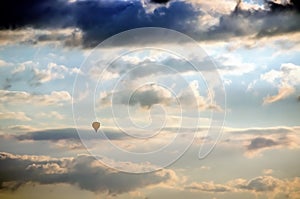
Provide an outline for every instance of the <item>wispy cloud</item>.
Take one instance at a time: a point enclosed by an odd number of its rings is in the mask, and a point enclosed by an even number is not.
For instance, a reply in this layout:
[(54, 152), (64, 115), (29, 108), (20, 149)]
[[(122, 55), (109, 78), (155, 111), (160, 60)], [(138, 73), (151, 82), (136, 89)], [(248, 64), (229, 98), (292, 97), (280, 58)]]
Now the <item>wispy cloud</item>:
[(59, 105), (65, 102), (70, 102), (71, 100), (71, 95), (66, 91), (53, 91), (49, 94), (33, 94), (23, 91), (16, 91), (0, 90), (0, 101), (1, 103), (10, 104), (24, 104), (24, 103), (37, 105), (38, 106)]
[(31, 118), (27, 116), (24, 112), (0, 112), (0, 120), (6, 120), (4, 119), (8, 120), (6, 119), (13, 120), (28, 121), (32, 120), (31, 119)]
[(236, 144), (244, 148), (244, 155), (249, 158), (254, 158), (262, 155), (264, 151), (268, 150), (285, 149), (292, 149), (299, 148), (300, 138), (298, 134), (300, 128), (296, 126), (294, 127), (279, 127), (261, 128), (257, 128), (237, 129), (225, 128), (224, 140), (221, 144), (229, 144), (232, 146)]
[(190, 184), (185, 187), (186, 190), (197, 192), (208, 192), (216, 194), (219, 193), (246, 193), (246, 192), (255, 194), (255, 195), (259, 194), (263, 194), (269, 198), (275, 198), (283, 194), (287, 195), (292, 198), (296, 198), (299, 193), (300, 183), (300, 179), (296, 177), (292, 179), (281, 179), (270, 176), (259, 176), (248, 180), (240, 178), (231, 180), (223, 184), (219, 184), (212, 182), (195, 182)]

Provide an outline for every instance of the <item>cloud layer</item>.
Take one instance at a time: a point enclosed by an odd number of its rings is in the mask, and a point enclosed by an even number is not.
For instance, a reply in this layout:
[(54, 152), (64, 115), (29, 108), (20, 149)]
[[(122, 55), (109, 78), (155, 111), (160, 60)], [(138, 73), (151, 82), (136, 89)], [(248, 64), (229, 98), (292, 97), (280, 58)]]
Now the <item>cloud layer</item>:
[[(41, 41), (54, 40), (68, 40), (67, 45), (78, 45), (81, 43), (86, 47), (92, 47), (107, 38), (120, 32), (134, 28), (145, 27), (159, 27), (168, 28), (182, 32), (198, 40), (218, 40), (232, 37), (247, 36), (258, 38), (299, 31), (300, 27), (299, 22), (299, 3), (292, 1), (288, 4), (281, 4), (268, 1), (266, 9), (251, 7), (247, 7), (248, 3), (242, 3), (237, 6), (233, 6), (230, 13), (221, 13), (213, 10), (219, 10), (215, 4), (209, 4), (204, 1), (195, 2), (191, 3), (177, 0), (171, 1), (89, 1), (65, 1), (57, 0), (51, 1), (49, 0), (43, 1), (34, 0), (29, 2), (21, 2), (11, 1), (2, 6), (0, 12), (0, 27), (2, 30), (32, 28), (41, 30), (74, 28), (67, 38), (64, 34), (55, 36), (52, 34), (46, 34), (30, 39), (29, 42), (34, 43)], [(10, 36), (6, 34), (8, 40)], [(82, 42), (77, 41), (82, 38)], [(211, 5), (210, 9), (206, 8)]]

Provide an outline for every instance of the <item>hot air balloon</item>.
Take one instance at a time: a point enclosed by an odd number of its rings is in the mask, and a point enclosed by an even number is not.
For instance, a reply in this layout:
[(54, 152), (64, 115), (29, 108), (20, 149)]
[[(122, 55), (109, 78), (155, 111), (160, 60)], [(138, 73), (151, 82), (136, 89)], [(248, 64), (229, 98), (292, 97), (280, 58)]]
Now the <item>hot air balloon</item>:
[(100, 126), (100, 123), (98, 122), (93, 122), (92, 125), (93, 129), (94, 127), (95, 132), (97, 132)]

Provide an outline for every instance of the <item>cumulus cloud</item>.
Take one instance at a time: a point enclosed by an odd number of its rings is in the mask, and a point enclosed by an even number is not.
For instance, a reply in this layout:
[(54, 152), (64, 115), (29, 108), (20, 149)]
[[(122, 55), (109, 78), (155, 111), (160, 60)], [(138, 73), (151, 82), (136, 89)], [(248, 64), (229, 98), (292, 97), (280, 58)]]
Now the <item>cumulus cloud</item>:
[(300, 66), (290, 63), (285, 63), (281, 65), (280, 70), (272, 70), (266, 73), (261, 75), (260, 79), (269, 83), (274, 84), (276, 85), (278, 89), (278, 93), (274, 95), (271, 96), (269, 95), (264, 98), (264, 104), (269, 104), (274, 102), (279, 101), (288, 97), (294, 93), (296, 89), (294, 87), (300, 84)]
[(49, 63), (46, 69), (42, 69), (34, 68), (32, 69), (33, 73), (33, 77), (31, 78), (30, 83), (32, 85), (38, 85), (52, 80), (59, 79), (64, 79), (65, 76), (63, 75), (68, 74), (77, 74), (81, 71), (77, 68), (69, 68), (63, 65), (59, 65), (51, 62), (52, 63)]
[[(209, 96), (205, 97), (200, 95), (199, 88), (199, 82), (195, 80), (195, 81), (190, 82), (187, 88), (183, 89), (181, 93), (179, 93), (179, 97), (178, 98), (181, 105), (185, 107), (198, 108), (202, 110), (206, 110), (210, 109), (220, 111), (222, 110), (222, 108), (212, 102), (214, 96)], [(211, 95), (213, 95), (213, 93), (208, 93)]]
[(0, 102), (6, 104), (25, 104), (23, 103), (38, 105), (42, 106), (53, 105), (60, 105), (63, 103), (72, 101), (71, 100), (71, 95), (66, 91), (53, 91), (49, 94), (34, 94), (23, 91), (16, 91), (0, 90)]
[(21, 83), (25, 83), (31, 86), (38, 86), (42, 84), (50, 81), (59, 79), (63, 79), (68, 75), (72, 75), (81, 74), (81, 72), (79, 68), (73, 67), (75, 68), (64, 66), (66, 65), (60, 65), (52, 62), (48, 63), (46, 67), (42, 66), (37, 62), (30, 61), (26, 61), (21, 63), (15, 64), (15, 68), (12, 68), (11, 73), (6, 77), (6, 81), (4, 84), (4, 88), (6, 89), (11, 88), (13, 84), (15, 84), (19, 82)]
[[(94, 192), (101, 192), (110, 195), (120, 194), (133, 191), (137, 189), (158, 184), (166, 184), (170, 181), (174, 180), (176, 176), (174, 172), (170, 170), (163, 170), (153, 173), (134, 175), (112, 170), (106, 167), (91, 156), (81, 155), (74, 158), (64, 158), (58, 159), (42, 156), (17, 155), (1, 152), (0, 155), (0, 172), (1, 176), (0, 183), (0, 190), (15, 190), (26, 183), (49, 184), (65, 183), (77, 186), (82, 189)], [(133, 163), (127, 163), (128, 165), (135, 166)]]
[(125, 90), (123, 91), (116, 92), (109, 94), (107, 94), (101, 98), (101, 102), (108, 102), (112, 100), (112, 103), (114, 103), (132, 106), (136, 105), (140, 105), (143, 108), (149, 109), (152, 106), (156, 104), (162, 104), (166, 105), (170, 103), (172, 98), (172, 94), (168, 90), (156, 85), (152, 85), (150, 84), (145, 86), (144, 86), (136, 91)]
[(202, 110), (206, 110), (211, 109), (221, 111), (219, 110), (223, 110), (217, 105), (212, 103), (211, 96), (205, 97), (200, 95), (198, 81), (194, 81), (190, 82), (188, 86), (180, 91), (176, 97), (167, 89), (161, 86), (154, 84), (148, 84), (136, 90), (130, 89), (126, 89), (118, 91), (112, 92), (104, 92), (100, 94), (100, 99), (99, 103), (102, 105), (120, 104), (128, 106), (133, 106), (137, 105), (143, 108), (149, 109), (154, 105), (159, 104), (165, 106), (177, 106), (179, 105), (184, 108), (196, 108)]

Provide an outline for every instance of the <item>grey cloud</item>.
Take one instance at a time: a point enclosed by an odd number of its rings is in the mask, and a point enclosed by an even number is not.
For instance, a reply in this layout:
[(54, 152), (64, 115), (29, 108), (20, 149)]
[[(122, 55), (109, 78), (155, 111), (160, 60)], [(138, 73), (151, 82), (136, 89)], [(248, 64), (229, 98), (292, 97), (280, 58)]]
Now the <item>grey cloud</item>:
[(132, 105), (140, 104), (141, 107), (145, 107), (149, 109), (152, 106), (156, 104), (166, 104), (170, 103), (171, 99), (171, 95), (172, 96), (170, 92), (164, 89), (158, 87), (155, 89), (151, 88), (154, 87), (150, 85), (150, 88), (148, 88), (145, 90), (140, 92), (136, 92), (130, 97), (129, 104)]
[(279, 180), (271, 176), (261, 176), (254, 178), (243, 184), (235, 186), (238, 188), (246, 190), (250, 190), (258, 192), (269, 192), (273, 191), (277, 188), (280, 187), (282, 182)]
[(54, 159), (42, 156), (16, 155), (2, 152), (0, 154), (0, 189), (16, 190), (21, 186), (27, 183), (50, 184), (65, 183), (78, 186), (82, 189), (94, 192), (102, 192), (111, 195), (115, 195), (136, 190), (136, 189), (160, 183), (165, 183), (173, 178), (175, 174), (169, 170), (165, 170), (153, 173), (143, 174), (127, 174), (122, 172), (114, 171), (106, 167), (99, 162), (95, 160), (92, 156), (82, 155), (75, 158), (70, 158)]
[(278, 145), (280, 144), (271, 139), (269, 139), (262, 137), (258, 137), (252, 140), (251, 141), (251, 142), (247, 147), (248, 150), (255, 150), (263, 148), (266, 148)]
[(245, 150), (245, 155), (248, 157), (253, 157), (262, 153), (262, 151), (282, 148), (287, 149), (291, 149), (298, 148), (300, 141), (300, 137), (298, 136), (299, 128), (298, 126), (292, 127), (287, 127), (282, 126), (278, 127), (267, 128), (233, 129), (225, 129), (226, 133), (223, 135), (225, 136), (224, 140), (224, 144), (228, 144), (228, 143), (240, 145), (242, 142)]
[[(76, 128), (67, 128), (65, 129), (50, 129), (37, 131), (29, 132), (24, 134), (18, 135), (15, 136), (15, 138), (22, 141), (23, 140), (45, 141), (54, 141), (65, 140), (76, 141), (80, 141), (80, 139), (106, 139), (102, 136), (103, 135), (98, 133), (98, 134), (94, 133), (93, 129), (89, 130), (80, 130), (81, 134), (80, 138)], [(101, 129), (108, 139), (113, 140), (120, 140), (125, 139), (125, 135), (121, 132), (115, 130), (109, 129)]]
[(135, 105), (139, 105), (143, 108), (150, 109), (153, 105), (158, 104), (163, 104), (165, 105), (170, 103), (172, 98), (172, 94), (167, 90), (160, 87), (156, 85), (146, 85), (139, 90), (139, 89), (134, 92), (133, 91), (128, 89), (126, 90), (118, 91), (113, 93), (109, 93), (105, 96), (100, 99), (101, 103), (106, 103), (110, 101), (112, 101), (112, 103), (120, 104), (133, 106)]
[(218, 105), (212, 104), (210, 103), (209, 99), (204, 97), (199, 94), (198, 85), (194, 85), (195, 82), (191, 82), (188, 86), (184, 88), (175, 96), (167, 89), (157, 85), (153, 84), (146, 85), (137, 90), (126, 88), (120, 91), (108, 92), (101, 95), (99, 100), (99, 104), (104, 105), (118, 104), (123, 105), (133, 106), (138, 105), (143, 108), (149, 109), (154, 105), (158, 104), (166, 106), (178, 106), (178, 104), (184, 108), (195, 108), (203, 110), (207, 110), (211, 109), (219, 111), (222, 110)]

